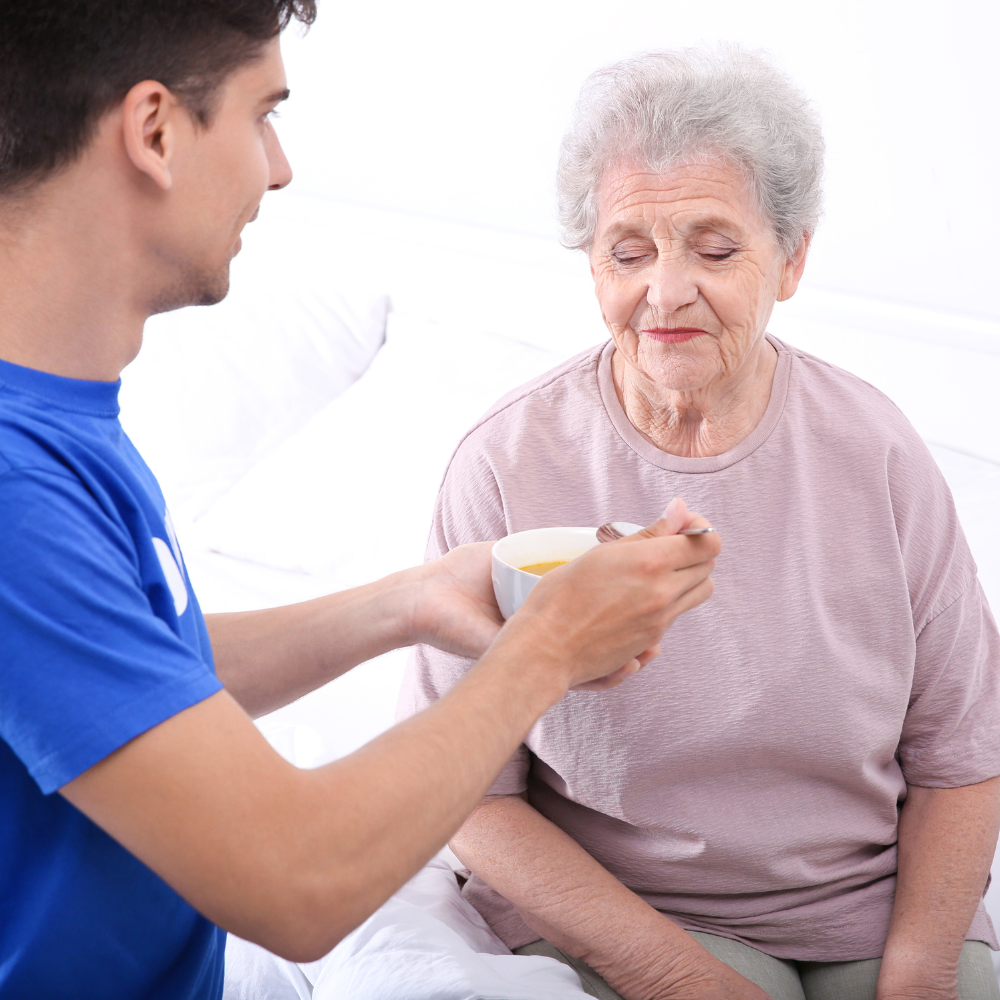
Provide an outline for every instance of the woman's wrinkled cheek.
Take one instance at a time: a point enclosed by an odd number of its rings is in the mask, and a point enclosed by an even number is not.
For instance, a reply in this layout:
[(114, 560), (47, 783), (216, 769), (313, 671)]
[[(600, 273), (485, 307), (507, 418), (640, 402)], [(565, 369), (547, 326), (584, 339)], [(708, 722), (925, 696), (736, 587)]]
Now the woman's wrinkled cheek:
[(633, 317), (641, 310), (645, 295), (645, 285), (638, 281), (623, 279), (618, 275), (611, 277), (598, 273), (596, 277), (595, 288), (603, 319), (617, 346), (630, 357), (635, 357), (638, 351), (639, 341), (638, 335), (632, 326)]

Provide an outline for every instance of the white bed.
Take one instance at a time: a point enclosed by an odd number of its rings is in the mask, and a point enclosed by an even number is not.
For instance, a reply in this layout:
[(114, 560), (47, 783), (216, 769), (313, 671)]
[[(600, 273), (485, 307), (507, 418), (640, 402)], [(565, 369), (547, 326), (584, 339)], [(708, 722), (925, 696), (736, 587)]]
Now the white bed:
[[(123, 422), (163, 483), (196, 590), (206, 612), (284, 604), (359, 584), (421, 560), (434, 499), (447, 458), (464, 430), (502, 393), (604, 337), (583, 261), (546, 240), (282, 194), (248, 233), (244, 258), (236, 261), (232, 299), (214, 310), (189, 310), (150, 322), (145, 353), (123, 375)], [(1000, 335), (987, 328), (907, 317), (907, 313), (806, 289), (773, 317), (774, 333), (859, 374), (890, 393), (925, 436), (951, 485), (992, 606), (1000, 607), (1000, 446), (988, 388), (1000, 384)], [(382, 656), (257, 723), (272, 744), (297, 766), (310, 767), (349, 753), (390, 725), (406, 652)], [(567, 995), (547, 960), (539, 960), (536, 982), (525, 995), (547, 1000)], [(984, 388), (979, 394), (958, 390), (972, 380)], [(357, 947), (355, 965), (373, 953)], [(355, 990), (325, 995), (378, 996)], [(412, 996), (446, 996), (413, 988)]]

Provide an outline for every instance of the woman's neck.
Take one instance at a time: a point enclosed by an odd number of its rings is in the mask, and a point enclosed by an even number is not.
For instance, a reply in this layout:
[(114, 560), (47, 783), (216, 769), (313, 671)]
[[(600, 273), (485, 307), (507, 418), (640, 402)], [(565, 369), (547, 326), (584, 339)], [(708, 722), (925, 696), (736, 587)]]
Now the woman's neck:
[(626, 415), (636, 430), (663, 452), (684, 457), (705, 457), (723, 454), (748, 437), (759, 424), (767, 409), (778, 353), (766, 338), (762, 338), (752, 357), (735, 373), (696, 390), (678, 391), (663, 387), (632, 365), (616, 350), (612, 359), (612, 370), (616, 393)]

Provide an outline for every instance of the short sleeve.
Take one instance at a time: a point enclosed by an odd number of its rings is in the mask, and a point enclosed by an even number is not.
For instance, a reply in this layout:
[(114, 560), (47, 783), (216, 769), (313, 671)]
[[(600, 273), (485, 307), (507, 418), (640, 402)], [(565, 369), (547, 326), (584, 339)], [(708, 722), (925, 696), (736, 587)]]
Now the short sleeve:
[(899, 747), (900, 763), (909, 784), (932, 787), (955, 787), (976, 783), (1000, 775), (1000, 636), (978, 580), (974, 578), (959, 597), (927, 623), (917, 635), (914, 680)]
[(0, 646), (4, 658), (0, 675), (0, 736), (14, 751), (44, 793), (53, 792), (138, 735), (222, 688), (211, 667), (155, 614), (141, 583), (134, 542), (124, 524), (106, 511), (75, 476), (23, 469), (0, 475)]
[[(426, 552), (427, 561), (440, 557), (458, 545), (501, 538), (508, 534), (500, 491), (487, 456), (477, 447), (475, 435), (471, 435), (460, 445), (452, 459), (438, 495)], [(423, 645), (414, 647), (410, 654), (397, 705), (397, 719), (407, 718), (423, 710), (446, 694), (471, 666), (473, 661)], [(526, 790), (530, 754), (522, 743), (487, 794), (517, 794)]]

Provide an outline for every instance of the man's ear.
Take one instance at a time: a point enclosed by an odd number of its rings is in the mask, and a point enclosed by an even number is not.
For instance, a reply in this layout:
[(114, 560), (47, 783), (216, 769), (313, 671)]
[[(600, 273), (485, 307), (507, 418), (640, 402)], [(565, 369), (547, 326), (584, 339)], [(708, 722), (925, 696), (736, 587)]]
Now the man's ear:
[(792, 256), (787, 259), (783, 273), (777, 301), (785, 301), (793, 296), (797, 288), (805, 267), (806, 259), (811, 240), (811, 234), (805, 232)]
[(125, 97), (122, 106), (122, 125), (125, 150), (135, 168), (145, 174), (161, 189), (168, 190), (172, 185), (171, 162), (175, 153), (178, 101), (166, 87), (155, 81), (143, 81), (132, 88)]

